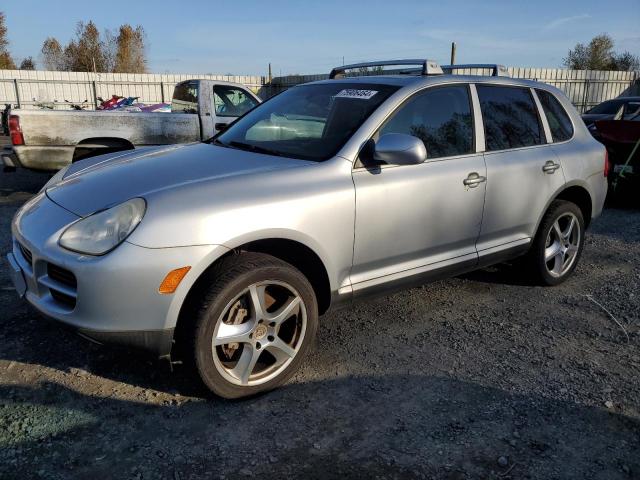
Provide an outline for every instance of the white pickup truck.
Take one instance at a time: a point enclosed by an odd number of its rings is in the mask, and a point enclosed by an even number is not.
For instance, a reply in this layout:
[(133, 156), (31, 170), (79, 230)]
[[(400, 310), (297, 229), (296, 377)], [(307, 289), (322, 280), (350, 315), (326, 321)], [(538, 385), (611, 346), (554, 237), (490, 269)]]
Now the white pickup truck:
[(16, 110), (9, 112), (8, 127), (12, 145), (0, 153), (6, 170), (21, 167), (38, 170), (55, 171), (77, 160), (114, 151), (133, 149), (138, 147), (195, 142), (210, 138), (232, 121), (260, 103), (260, 99), (244, 85), (214, 80), (193, 79), (179, 83), (175, 86), (170, 113), (136, 113), (112, 111)]

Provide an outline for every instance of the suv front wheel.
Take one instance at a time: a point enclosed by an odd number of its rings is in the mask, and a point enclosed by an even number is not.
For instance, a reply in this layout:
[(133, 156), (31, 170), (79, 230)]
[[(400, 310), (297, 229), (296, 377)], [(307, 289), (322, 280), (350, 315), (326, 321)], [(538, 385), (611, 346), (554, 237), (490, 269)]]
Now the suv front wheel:
[(273, 389), (287, 381), (295, 372), (312, 346), (318, 323), (318, 307), (313, 289), (306, 277), (291, 265), (271, 256), (254, 253), (242, 253), (225, 258), (217, 268), (213, 283), (202, 299), (196, 315), (196, 326), (193, 339), (196, 366), (203, 381), (215, 394), (225, 398), (238, 398)]
[(542, 220), (530, 251), (529, 256), (530, 270), (541, 283), (547, 285), (558, 285), (567, 279), (575, 269), (581, 255), (584, 244), (584, 221), (582, 213), (578, 206), (571, 202), (562, 200), (555, 200), (550, 206)]

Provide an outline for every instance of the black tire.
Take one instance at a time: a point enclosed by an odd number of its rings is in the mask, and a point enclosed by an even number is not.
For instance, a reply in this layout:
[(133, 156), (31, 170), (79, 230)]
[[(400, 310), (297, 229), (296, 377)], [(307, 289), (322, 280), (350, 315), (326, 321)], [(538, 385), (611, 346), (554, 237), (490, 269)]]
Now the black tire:
[[(211, 281), (209, 288), (205, 289), (199, 303), (196, 307), (191, 342), (196, 368), (204, 384), (215, 394), (226, 399), (240, 398), (271, 390), (285, 383), (296, 371), (312, 347), (318, 326), (318, 308), (315, 293), (307, 278), (298, 270), (286, 262), (265, 254), (247, 252), (227, 257), (221, 260), (209, 277)], [(257, 385), (237, 385), (228, 380), (219, 370), (220, 359), (216, 365), (214, 355), (219, 355), (219, 351), (212, 347), (217, 324), (223, 321), (222, 317), (231, 302), (235, 302), (244, 290), (257, 283), (267, 281), (283, 282), (294, 288), (302, 302), (300, 308), (306, 310), (306, 326), (298, 347), (297, 353), (276, 377)], [(251, 348), (250, 344), (238, 344), (242, 346), (240, 352), (245, 348)]]
[[(584, 219), (580, 208), (575, 204), (571, 202), (562, 200), (556, 200), (551, 203), (540, 224), (530, 250), (527, 255), (526, 260), (526, 264), (528, 271), (531, 275), (536, 283), (549, 286), (557, 285), (565, 281), (574, 271), (580, 259), (584, 245), (585, 231)], [(568, 214), (572, 214), (576, 218), (579, 229), (579, 238), (577, 244), (577, 251), (571, 263), (568, 268), (560, 273), (552, 274), (549, 270), (547, 261), (545, 261), (545, 252), (551, 230), (557, 220), (567, 218)]]

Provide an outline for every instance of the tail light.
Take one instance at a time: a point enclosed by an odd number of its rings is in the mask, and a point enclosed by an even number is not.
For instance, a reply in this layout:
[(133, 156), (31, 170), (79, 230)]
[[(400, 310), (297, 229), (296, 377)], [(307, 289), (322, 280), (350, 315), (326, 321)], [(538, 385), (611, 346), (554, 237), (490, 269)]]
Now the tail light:
[(609, 160), (608, 150), (605, 149), (605, 153), (604, 170), (604, 177), (608, 177), (611, 167), (611, 164)]
[(10, 115), (8, 124), (11, 141), (14, 146), (24, 145), (24, 139), (23, 134), (21, 129), (18, 115)]

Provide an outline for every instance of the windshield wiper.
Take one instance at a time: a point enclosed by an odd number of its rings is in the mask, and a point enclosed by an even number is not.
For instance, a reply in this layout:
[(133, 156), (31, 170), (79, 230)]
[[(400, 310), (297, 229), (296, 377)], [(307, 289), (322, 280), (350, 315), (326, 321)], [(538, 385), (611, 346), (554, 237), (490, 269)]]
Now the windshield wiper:
[[(261, 153), (269, 155), (278, 156), (282, 157), (286, 155), (274, 150), (259, 146), (236, 141), (232, 141), (227, 145), (233, 147), (240, 149), (257, 153)], [(222, 145), (226, 145), (228, 144), (224, 144)]]

